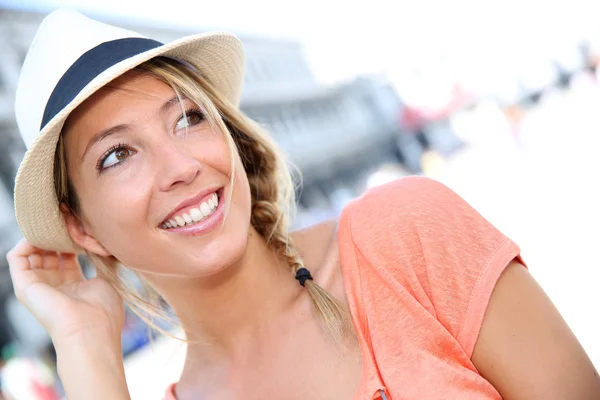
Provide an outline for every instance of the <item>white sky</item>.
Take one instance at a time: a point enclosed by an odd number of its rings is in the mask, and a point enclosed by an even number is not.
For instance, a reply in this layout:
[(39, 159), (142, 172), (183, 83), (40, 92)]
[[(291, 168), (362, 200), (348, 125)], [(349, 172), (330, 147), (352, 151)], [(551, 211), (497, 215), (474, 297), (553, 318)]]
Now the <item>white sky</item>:
[(22, 7), (47, 12), (59, 6), (69, 6), (92, 15), (106, 14), (141, 21), (153, 21), (160, 24), (203, 28), (226, 29), (241, 33), (294, 37), (304, 42), (311, 64), (322, 81), (333, 81), (350, 77), (359, 73), (384, 72), (394, 79), (401, 79), (415, 64), (435, 58), (442, 50), (455, 56), (461, 63), (460, 69), (472, 68), (476, 70), (482, 61), (494, 60), (494, 67), (516, 57), (529, 57), (537, 52), (548, 51), (600, 25), (600, 0), (373, 0), (361, 1), (345, 0), (306, 0), (293, 2), (278, 0), (220, 0), (216, 1), (196, 0), (0, 0), (0, 6)]

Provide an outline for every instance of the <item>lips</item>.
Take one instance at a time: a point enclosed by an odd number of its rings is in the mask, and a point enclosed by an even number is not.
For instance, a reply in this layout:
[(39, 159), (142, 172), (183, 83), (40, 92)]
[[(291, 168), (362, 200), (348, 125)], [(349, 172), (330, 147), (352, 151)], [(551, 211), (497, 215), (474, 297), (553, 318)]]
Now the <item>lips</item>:
[(211, 215), (217, 208), (219, 203), (220, 195), (222, 188), (216, 188), (203, 191), (199, 194), (180, 203), (163, 221), (159, 226), (161, 229), (167, 229), (189, 225), (200, 222)]

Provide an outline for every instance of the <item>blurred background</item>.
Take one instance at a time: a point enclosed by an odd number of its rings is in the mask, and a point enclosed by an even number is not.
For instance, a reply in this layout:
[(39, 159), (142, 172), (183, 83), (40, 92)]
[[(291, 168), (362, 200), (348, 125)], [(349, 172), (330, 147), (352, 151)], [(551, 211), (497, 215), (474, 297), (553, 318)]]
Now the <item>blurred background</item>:
[[(236, 1), (170, 0), (166, 2), (98, 0), (61, 1), (0, 0), (0, 254), (0, 380), (5, 398), (34, 400), (62, 398), (54, 367), (54, 355), (47, 335), (14, 298), (4, 255), (20, 238), (12, 207), (14, 176), (25, 149), (14, 120), (14, 94), (21, 64), (42, 17), (59, 6), (69, 6), (99, 20), (129, 28), (164, 42), (201, 31), (224, 30), (235, 32), (244, 42), (247, 56), (247, 73), (241, 109), (270, 130), (275, 139), (302, 171), (304, 179), (295, 226), (299, 228), (336, 216), (346, 203), (371, 187), (411, 174), (429, 175), (454, 189), (519, 245), (532, 273), (548, 293), (600, 370), (600, 255), (600, 185), (598, 181), (600, 140), (600, 70), (600, 3), (594, 0), (548, 1), (440, 0), (355, 2), (332, 0), (286, 2), (270, 0)], [(127, 375), (133, 399), (160, 399), (169, 383), (176, 381), (182, 367), (185, 346), (175, 340), (157, 336), (151, 344), (146, 326), (129, 314), (123, 336)]]

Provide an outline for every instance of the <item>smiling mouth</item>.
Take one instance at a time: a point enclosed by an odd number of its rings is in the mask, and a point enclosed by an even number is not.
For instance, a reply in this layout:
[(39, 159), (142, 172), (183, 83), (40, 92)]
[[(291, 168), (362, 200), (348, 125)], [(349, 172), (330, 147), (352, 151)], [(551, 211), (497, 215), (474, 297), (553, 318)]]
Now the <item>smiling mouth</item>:
[(167, 230), (196, 224), (201, 222), (210, 217), (217, 209), (222, 196), (221, 193), (222, 189), (220, 189), (215, 192), (205, 197), (202, 202), (194, 206), (185, 208), (172, 217), (167, 221), (163, 222), (159, 227)]

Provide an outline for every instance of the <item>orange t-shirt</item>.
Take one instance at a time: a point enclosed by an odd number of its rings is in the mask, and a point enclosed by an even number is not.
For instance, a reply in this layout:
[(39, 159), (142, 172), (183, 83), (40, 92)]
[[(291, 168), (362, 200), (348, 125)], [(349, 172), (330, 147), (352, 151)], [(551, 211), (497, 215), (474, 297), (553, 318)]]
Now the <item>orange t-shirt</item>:
[[(354, 400), (390, 399), (399, 400), (458, 399), (479, 400), (502, 399), (495, 388), (477, 372), (471, 357), (492, 291), (503, 270), (513, 258), (519, 257), (519, 248), (449, 188), (428, 178), (409, 177), (372, 189), (351, 203), (342, 211), (338, 231), (338, 243), (346, 294), (362, 352), (362, 377)], [(173, 385), (164, 400), (175, 400)]]

